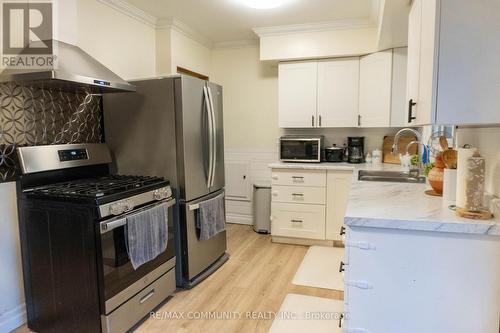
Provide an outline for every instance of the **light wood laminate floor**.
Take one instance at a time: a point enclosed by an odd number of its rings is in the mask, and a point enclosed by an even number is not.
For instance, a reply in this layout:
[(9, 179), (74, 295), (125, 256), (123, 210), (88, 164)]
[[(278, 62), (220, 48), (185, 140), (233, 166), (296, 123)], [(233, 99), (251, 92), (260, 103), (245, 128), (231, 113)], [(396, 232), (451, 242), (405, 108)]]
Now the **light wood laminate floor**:
[[(269, 313), (278, 311), (287, 293), (294, 293), (342, 300), (343, 292), (291, 285), (292, 280), (308, 248), (307, 246), (289, 245), (272, 243), (270, 236), (256, 234), (250, 226), (234, 225), (228, 225), (228, 252), (231, 257), (220, 269), (199, 285), (191, 290), (180, 290), (175, 293), (173, 298), (162, 306), (158, 311), (159, 315), (167, 314), (175, 317), (186, 316), (196, 316), (200, 313), (213, 312), (234, 312), (241, 313), (241, 319), (162, 319), (150, 318), (145, 321), (136, 329), (137, 333), (161, 333), (165, 332), (182, 333), (261, 333), (268, 332), (273, 320)], [(29, 331), (25, 326), (15, 331), (15, 333), (25, 333)], [(252, 313), (257, 319), (247, 319), (247, 313)]]

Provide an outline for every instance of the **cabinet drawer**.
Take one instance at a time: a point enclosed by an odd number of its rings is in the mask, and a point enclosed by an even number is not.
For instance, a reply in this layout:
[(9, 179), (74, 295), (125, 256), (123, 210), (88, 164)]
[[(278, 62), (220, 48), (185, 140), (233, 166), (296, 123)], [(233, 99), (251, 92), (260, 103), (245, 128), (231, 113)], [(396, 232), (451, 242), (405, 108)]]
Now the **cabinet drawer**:
[(292, 203), (315, 204), (324, 205), (326, 201), (326, 189), (322, 187), (313, 187), (291, 186), (283, 186), (277, 185), (272, 187), (272, 201), (275, 202)]
[(321, 187), (326, 187), (326, 170), (299, 170), (289, 169), (291, 170), (283, 169), (273, 169), (272, 174), (272, 185), (302, 186)]
[(274, 236), (291, 237), (312, 239), (325, 240), (325, 206), (321, 205), (299, 204), (279, 203), (273, 202), (271, 208), (272, 211), (271, 216), (271, 234)]

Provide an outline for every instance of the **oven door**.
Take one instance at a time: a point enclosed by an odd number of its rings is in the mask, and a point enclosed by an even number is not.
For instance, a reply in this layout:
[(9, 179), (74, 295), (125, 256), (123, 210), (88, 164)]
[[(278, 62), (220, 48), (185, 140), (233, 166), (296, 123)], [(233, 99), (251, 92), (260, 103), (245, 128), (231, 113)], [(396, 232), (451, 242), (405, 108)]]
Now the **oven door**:
[[(103, 313), (108, 314), (155, 280), (160, 277), (169, 270), (175, 267), (175, 247), (173, 221), (173, 211), (172, 207), (175, 203), (175, 199), (170, 199), (151, 204), (135, 210), (125, 215), (120, 216), (100, 222), (100, 229), (99, 233), (101, 249), (98, 255), (101, 262), (99, 269), (101, 270), (101, 304), (103, 307)], [(156, 258), (146, 263), (134, 270), (127, 252), (125, 227), (127, 215), (136, 213), (140, 210), (144, 210), (151, 209), (167, 201), (169, 207), (168, 216), (168, 241), (166, 250)]]
[(321, 139), (293, 139), (281, 138), (280, 141), (280, 160), (284, 162), (321, 162)]

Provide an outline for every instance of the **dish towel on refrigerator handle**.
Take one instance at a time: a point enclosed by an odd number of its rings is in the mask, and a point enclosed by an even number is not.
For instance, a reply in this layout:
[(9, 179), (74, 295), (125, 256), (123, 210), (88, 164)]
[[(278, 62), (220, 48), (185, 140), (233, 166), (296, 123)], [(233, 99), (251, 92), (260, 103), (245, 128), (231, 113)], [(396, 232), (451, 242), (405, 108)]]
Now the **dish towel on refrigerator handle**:
[(223, 193), (213, 198), (199, 203), (199, 207), (198, 212), (196, 218), (196, 227), (200, 230), (199, 237), (200, 241), (208, 240), (221, 232), (225, 230), (225, 197), (224, 193)]
[(154, 259), (166, 250), (168, 241), (168, 205), (164, 203), (151, 208), (126, 217), (127, 222), (125, 230), (125, 237), (127, 241), (127, 249), (133, 268), (136, 269), (142, 265)]

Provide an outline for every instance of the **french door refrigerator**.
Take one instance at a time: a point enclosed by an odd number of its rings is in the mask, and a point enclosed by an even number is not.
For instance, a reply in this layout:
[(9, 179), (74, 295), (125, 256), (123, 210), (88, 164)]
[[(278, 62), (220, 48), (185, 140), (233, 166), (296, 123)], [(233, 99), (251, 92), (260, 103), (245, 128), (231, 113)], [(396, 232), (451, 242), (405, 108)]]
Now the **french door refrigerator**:
[(121, 174), (138, 174), (164, 177), (169, 180), (176, 193), (179, 202), (175, 224), (177, 259), (177, 286), (185, 288), (191, 288), (220, 267), (228, 258), (226, 252), (226, 232), (224, 231), (205, 241), (198, 240), (199, 231), (196, 226), (196, 216), (199, 203), (215, 197), (223, 193), (225, 184), (224, 173), (223, 98), (222, 87), (213, 83), (187, 76), (172, 76), (130, 82), (137, 87), (137, 92), (125, 94), (110, 94), (103, 97), (105, 139), (113, 153), (115, 171)]

